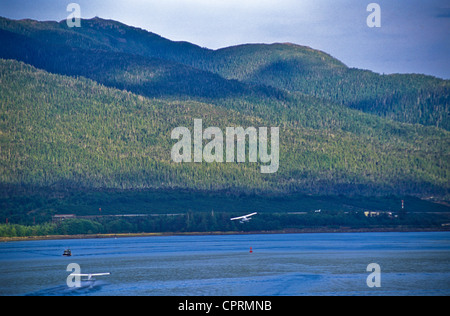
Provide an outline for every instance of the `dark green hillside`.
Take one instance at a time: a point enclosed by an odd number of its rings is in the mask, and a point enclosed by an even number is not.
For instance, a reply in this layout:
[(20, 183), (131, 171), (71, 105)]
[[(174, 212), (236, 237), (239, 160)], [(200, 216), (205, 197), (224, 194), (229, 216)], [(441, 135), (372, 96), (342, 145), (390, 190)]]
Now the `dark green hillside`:
[(141, 94), (146, 96), (157, 97), (163, 96), (170, 97), (179, 97), (222, 98), (251, 92), (248, 85), (225, 79), (215, 74), (203, 71), (181, 64), (156, 58), (149, 58), (137, 55), (99, 50), (88, 50), (56, 44), (46, 44), (32, 38), (2, 30), (0, 30), (0, 41), (4, 43), (0, 48), (0, 57), (16, 59), (53, 73), (75, 76), (81, 76), (89, 78), (108, 86)]
[[(65, 22), (39, 22), (28, 20), (16, 21), (0, 18), (0, 29), (30, 38), (41, 43), (41, 48), (47, 45), (64, 45), (68, 47), (86, 50), (97, 50), (135, 55), (172, 61), (205, 71), (216, 73), (227, 79), (236, 79), (242, 82), (268, 86), (293, 92), (298, 92), (323, 99), (387, 118), (407, 123), (416, 123), (450, 129), (449, 111), (450, 95), (450, 85), (448, 81), (422, 75), (395, 75), (385, 76), (362, 70), (347, 68), (344, 64), (325, 53), (306, 47), (290, 44), (256, 45), (244, 45), (213, 51), (185, 42), (173, 42), (155, 34), (114, 21), (100, 19), (82, 20), (82, 28), (68, 28)], [(167, 95), (167, 88), (172, 89), (178, 85), (170, 86), (163, 85), (157, 88), (159, 95)], [(194, 91), (193, 96), (204, 95), (210, 92), (209, 88), (205, 88), (207, 93), (199, 92), (190, 87), (182, 90)], [(41, 68), (38, 63), (30, 62), (28, 58), (19, 55), (15, 57)], [(198, 83), (218, 79), (206, 76), (206, 79), (194, 81)], [(58, 65), (58, 73), (67, 74), (62, 67)], [(13, 56), (2, 54), (2, 58), (15, 58)], [(234, 83), (232, 91), (239, 90)], [(215, 84), (210, 87), (221, 87)], [(30, 54), (35, 55), (31, 49)]]
[(205, 104), (193, 102), (182, 102), (152, 101), (136, 95), (107, 88), (82, 78), (76, 79), (49, 74), (20, 63), (2, 60), (0, 69), (1, 90), (0, 94), (1, 106), (2, 160), (1, 183), (13, 184), (76, 187), (127, 188), (194, 187), (209, 189), (233, 186), (250, 188), (255, 184), (264, 182), (254, 167), (209, 165), (202, 168), (198, 165), (181, 166), (171, 163), (170, 150), (174, 142), (170, 138), (171, 130), (178, 126), (191, 126), (194, 118), (205, 117), (205, 124), (215, 123), (220, 126), (238, 124), (254, 126), (260, 119), (250, 118)]
[(0, 17), (0, 29), (31, 38), (51, 45), (58, 44), (86, 50), (98, 50), (115, 52), (119, 52), (174, 61), (190, 65), (195, 62), (202, 59), (208, 58), (212, 51), (202, 48), (190, 43), (184, 42), (173, 42), (158, 35), (141, 29), (125, 25), (119, 22), (99, 18), (95, 18), (88, 20), (82, 20), (82, 28), (68, 28), (65, 20), (58, 22), (39, 22), (31, 20), (25, 20), (15, 21)]
[[(437, 131), (410, 126), (402, 126), (351, 110), (346, 107), (321, 99), (304, 95), (297, 95), (262, 86), (253, 86), (233, 80), (227, 80), (215, 74), (166, 60), (100, 50), (87, 50), (79, 48), (73, 48), (55, 43), (51, 45), (26, 36), (0, 30), (0, 38), (6, 44), (0, 47), (0, 57), (17, 59), (54, 73), (86, 77), (108, 86), (133, 92), (148, 97), (168, 97), (172, 99), (193, 99), (240, 112), (250, 116), (257, 116), (269, 121), (274, 125), (280, 126), (303, 127), (323, 130), (342, 131), (379, 138), (389, 142), (400, 142), (409, 147), (411, 141), (420, 142), (429, 135), (438, 135), (443, 133)], [(308, 49), (309, 55), (315, 56), (314, 50)], [(249, 48), (260, 50), (257, 46), (250, 44)], [(322, 58), (335, 60), (323, 53)], [(344, 67), (339, 62), (332, 67)], [(285, 45), (275, 46), (282, 50)], [(397, 139), (398, 134), (401, 139)]]
[[(399, 198), (378, 198), (350, 197), (357, 194), (370, 195), (410, 195), (444, 197), (448, 194), (448, 135), (418, 127), (416, 136), (423, 135), (414, 142), (406, 142), (404, 136), (413, 137), (412, 131), (397, 125), (397, 135), (391, 134), (392, 142), (363, 135), (291, 127), (281, 128), (280, 170), (277, 174), (269, 176), (261, 174), (257, 165), (241, 164), (193, 164), (175, 165), (170, 160), (170, 130), (177, 126), (192, 127), (192, 119), (202, 117), (206, 126), (268, 126), (269, 122), (254, 116), (244, 116), (238, 112), (197, 102), (152, 100), (133, 94), (104, 87), (84, 78), (77, 79), (46, 73), (19, 62), (0, 60), (0, 172), (1, 178), (0, 219), (16, 223), (46, 222), (55, 213), (97, 214), (100, 207), (104, 214), (203, 211), (242, 212), (248, 209), (270, 212), (309, 211), (317, 207), (330, 210), (397, 209)], [(436, 205), (409, 198), (419, 211), (441, 210)], [(318, 197), (303, 194), (314, 194)]]
[(224, 190), (232, 192), (299, 192), (319, 194), (406, 194), (423, 196), (448, 194), (448, 132), (417, 126), (404, 126), (359, 113), (332, 112), (316, 113), (320, 116), (333, 118), (350, 127), (352, 121), (358, 124), (353, 132), (332, 128), (313, 129), (289, 124), (280, 126), (280, 169), (275, 175), (263, 175), (256, 164), (174, 164), (170, 158), (170, 150), (174, 143), (170, 138), (171, 129), (180, 126), (192, 128), (194, 118), (204, 118), (204, 127), (217, 126), (224, 130), (226, 126), (272, 126), (275, 122), (266, 117), (245, 115), (234, 110), (193, 101), (182, 102), (148, 99), (126, 92), (111, 89), (82, 78), (78, 79), (50, 74), (18, 62), (2, 60), (0, 70), (1, 130), (1, 183), (11, 185), (125, 189), (166, 188), (179, 188), (201, 190)]
[[(414, 211), (449, 211), (447, 207), (419, 200), (424, 197), (430, 200), (449, 199), (450, 153), (450, 133), (448, 127), (449, 81), (420, 75), (383, 76), (367, 71), (351, 69), (325, 53), (293, 44), (245, 45), (212, 51), (185, 42), (173, 42), (146, 31), (98, 18), (82, 21), (83, 28), (69, 29), (64, 22), (11, 21), (0, 17), (0, 221), (7, 219), (30, 224), (33, 218), (43, 222), (56, 213), (95, 214), (101, 208), (106, 213), (165, 213), (194, 211), (243, 212), (249, 208), (266, 212), (294, 212), (319, 208), (336, 211), (371, 209), (397, 210), (399, 199), (405, 199)], [(217, 126), (223, 130), (229, 126), (280, 126), (280, 168), (276, 174), (261, 174), (259, 163), (174, 164), (169, 154), (175, 142), (170, 139), (171, 130), (180, 125), (193, 129), (193, 119), (203, 118), (203, 128)]]
[(416, 123), (450, 129), (450, 81), (422, 75), (381, 75), (368, 71), (348, 68), (343, 64), (325, 53), (306, 47), (289, 44), (274, 44), (272, 45), (245, 45), (223, 49), (215, 52), (214, 61), (208, 70), (218, 73), (227, 78), (233, 78), (244, 82), (262, 84), (294, 92), (298, 92), (324, 99), (383, 117), (407, 123)]
[[(306, 74), (316, 72), (331, 72), (335, 71), (340, 72), (347, 68), (344, 64), (325, 53), (307, 47), (286, 43), (288, 44), (249, 44), (231, 47), (218, 50), (214, 53), (214, 63), (210, 65), (212, 71), (220, 74), (227, 78), (231, 78), (242, 81), (259, 81), (264, 84), (271, 83), (284, 73), (288, 72), (292, 75), (302, 77)], [(277, 84), (272, 86), (279, 86), (288, 90), (296, 90), (288, 86), (289, 78), (285, 78), (285, 85)], [(269, 79), (257, 76), (272, 68), (272, 75), (268, 71)]]

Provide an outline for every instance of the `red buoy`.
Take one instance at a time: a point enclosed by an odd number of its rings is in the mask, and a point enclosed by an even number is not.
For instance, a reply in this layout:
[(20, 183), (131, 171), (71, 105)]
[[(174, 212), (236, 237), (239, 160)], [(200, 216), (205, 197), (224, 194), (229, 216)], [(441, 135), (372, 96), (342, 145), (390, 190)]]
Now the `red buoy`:
[(253, 253), (252, 247), (250, 247), (250, 253)]

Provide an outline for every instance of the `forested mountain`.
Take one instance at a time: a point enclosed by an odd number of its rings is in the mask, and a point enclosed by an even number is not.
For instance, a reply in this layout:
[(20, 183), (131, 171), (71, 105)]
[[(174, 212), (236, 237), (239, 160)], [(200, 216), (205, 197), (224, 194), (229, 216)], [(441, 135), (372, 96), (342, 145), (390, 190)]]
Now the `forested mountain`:
[(0, 30), (0, 37), (4, 43), (0, 48), (0, 56), (4, 58), (10, 58), (22, 61), (53, 73), (87, 77), (106, 85), (135, 92), (146, 96), (207, 97), (213, 98), (224, 97), (249, 91), (246, 84), (231, 80), (227, 80), (215, 74), (170, 61), (125, 53), (119, 53), (111, 51), (91, 50), (70, 47), (56, 43), (43, 45), (42, 42), (17, 34), (8, 31)]
[[(186, 42), (173, 42), (146, 31), (102, 19), (82, 20), (82, 28), (68, 28), (65, 22), (14, 21), (0, 18), (0, 166), (1, 207), (11, 212), (17, 205), (12, 202), (18, 193), (51, 191), (68, 192), (75, 190), (181, 190), (235, 194), (289, 194), (349, 196), (378, 196), (404, 195), (449, 199), (450, 148), (449, 115), (449, 81), (421, 75), (398, 75), (386, 76), (347, 67), (329, 55), (309, 48), (291, 44), (245, 45), (213, 51)], [(280, 168), (276, 174), (262, 175), (259, 164), (248, 163), (176, 164), (171, 161), (171, 131), (180, 125), (193, 129), (193, 120), (202, 117), (204, 127), (217, 126), (223, 130), (229, 126), (280, 126)], [(33, 206), (47, 203), (34, 200)]]
[[(205, 126), (218, 126), (224, 130), (227, 126), (271, 126), (284, 116), (246, 115), (236, 110), (195, 101), (149, 99), (123, 91), (108, 88), (86, 79), (49, 74), (19, 62), (2, 60), (0, 64), (2, 162), (1, 183), (46, 186), (55, 186), (132, 189), (134, 188), (179, 188), (255, 192), (256, 191), (320, 193), (327, 192), (331, 194), (445, 194), (448, 188), (448, 153), (449, 132), (432, 128), (385, 122), (384, 119), (337, 107), (326, 112), (319, 106), (315, 110), (319, 118), (323, 118), (324, 126), (320, 128), (286, 125), (280, 127), (280, 170), (274, 175), (261, 175), (258, 166), (246, 162), (246, 164), (174, 164), (169, 156), (174, 143), (170, 138), (172, 129), (179, 126), (193, 127), (193, 119), (203, 117)], [(285, 112), (307, 117), (308, 112), (298, 108), (298, 111)], [(353, 132), (337, 128), (341, 125), (350, 130), (353, 123)], [(322, 119), (310, 123), (319, 125)], [(326, 117), (333, 117), (327, 124)]]
[[(65, 21), (59, 22), (39, 22), (28, 20), (16, 21), (0, 18), (0, 30), (11, 32), (25, 37), (27, 44), (32, 39), (38, 42), (39, 50), (28, 47), (26, 56), (6, 48), (2, 49), (1, 57), (19, 59), (39, 67), (45, 62), (49, 63), (48, 53), (40, 51), (46, 47), (55, 51), (54, 46), (60, 47), (59, 52), (66, 52), (65, 61), (59, 60), (56, 69), (44, 68), (50, 71), (65, 74), (71, 74), (62, 65), (72, 63), (74, 59), (67, 56), (67, 48), (129, 54), (177, 62), (201, 70), (215, 73), (227, 79), (235, 79), (241, 82), (268, 86), (290, 92), (306, 94), (401, 122), (430, 125), (446, 129), (450, 128), (449, 110), (450, 96), (450, 81), (422, 75), (381, 75), (368, 71), (348, 68), (344, 64), (325, 53), (310, 48), (292, 44), (254, 45), (244, 45), (212, 51), (186, 42), (175, 42), (165, 39), (158, 35), (114, 21), (97, 18), (82, 21), (83, 28), (68, 28)], [(170, 86), (162, 85), (155, 88), (160, 95), (167, 95), (167, 91), (173, 91), (175, 85)], [(194, 90), (193, 96), (206, 96), (210, 90), (205, 87), (205, 94)], [(176, 74), (175, 81), (186, 73), (185, 69)], [(214, 81), (215, 90), (220, 91), (222, 86)], [(2, 34), (4, 41), (11, 36)], [(210, 76), (201, 82), (212, 81)], [(233, 91), (239, 90), (234, 83)], [(75, 59), (75, 64), (79, 64), (80, 59)], [(186, 85), (191, 77), (187, 75)], [(223, 93), (229, 93), (228, 88)]]
[(437, 126), (448, 130), (450, 126), (449, 112), (450, 108), (450, 82), (445, 80), (423, 75), (381, 75), (368, 71), (349, 68), (325, 53), (306, 47), (289, 44), (275, 44), (271, 45), (249, 45), (227, 48), (217, 51), (211, 69), (227, 78), (231, 78), (246, 82), (261, 84), (322, 98), (360, 110), (402, 122)]

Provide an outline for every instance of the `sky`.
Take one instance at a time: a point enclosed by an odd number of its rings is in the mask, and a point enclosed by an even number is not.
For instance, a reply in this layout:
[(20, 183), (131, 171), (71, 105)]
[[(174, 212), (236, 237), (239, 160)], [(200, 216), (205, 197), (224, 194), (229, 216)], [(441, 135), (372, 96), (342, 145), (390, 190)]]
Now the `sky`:
[[(15, 19), (31, 18), (42, 21), (53, 20), (60, 21), (68, 18), (67, 5), (73, 2), (80, 5), (82, 18), (98, 17), (116, 20), (126, 24), (148, 30), (171, 40), (191, 42), (200, 46), (215, 49), (247, 43), (265, 43), (288, 42), (311, 47), (328, 53), (351, 67), (370, 70), (380, 73), (420, 73), (450, 79), (450, 0), (124, 0), (0, 0), (0, 16)], [(367, 17), (372, 13), (367, 11), (367, 6), (371, 3), (378, 3), (381, 9), (381, 28), (370, 28), (367, 24)]]

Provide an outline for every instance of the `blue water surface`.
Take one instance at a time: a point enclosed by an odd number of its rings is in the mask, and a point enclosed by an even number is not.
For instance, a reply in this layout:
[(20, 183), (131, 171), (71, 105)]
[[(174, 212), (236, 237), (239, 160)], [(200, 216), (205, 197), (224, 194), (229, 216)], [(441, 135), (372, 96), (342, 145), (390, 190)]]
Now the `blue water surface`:
[[(323, 295), (450, 295), (450, 232), (426, 233), (349, 233), (327, 234), (288, 234), (154, 237), (9, 242), (0, 244), (0, 295), (38, 295), (42, 296), (63, 295), (91, 295), (114, 296), (118, 295), (181, 296), (197, 295), (220, 296), (276, 296)], [(70, 263), (77, 263), (81, 268), (81, 273), (111, 272), (110, 276), (98, 277), (95, 281), (83, 282), (80, 288), (67, 287), (66, 280), (70, 273), (65, 270)], [(381, 287), (371, 289), (366, 282), (368, 277), (367, 266), (376, 262), (381, 268)], [(73, 257), (63, 257), (62, 253), (67, 248), (72, 249)]]

